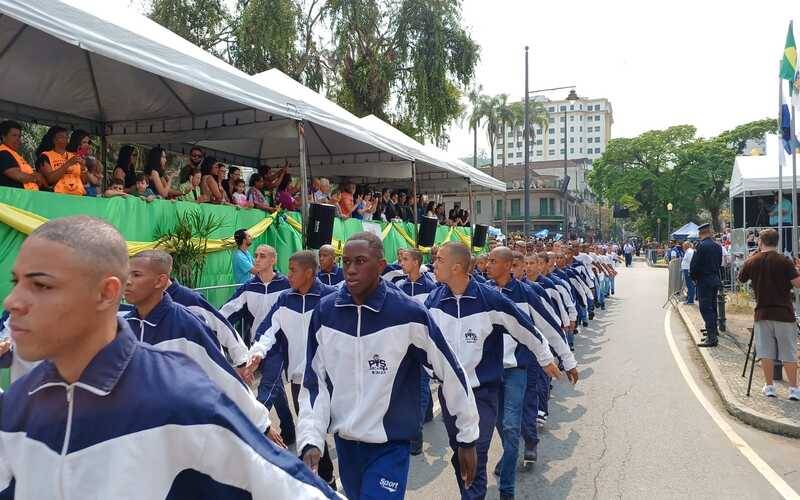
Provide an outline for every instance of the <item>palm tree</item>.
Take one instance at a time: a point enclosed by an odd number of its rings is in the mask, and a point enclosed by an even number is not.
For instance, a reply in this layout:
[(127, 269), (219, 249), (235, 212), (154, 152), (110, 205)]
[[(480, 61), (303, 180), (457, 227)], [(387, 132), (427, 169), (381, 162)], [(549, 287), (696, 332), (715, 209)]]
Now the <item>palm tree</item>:
[[(500, 124), (498, 112), (499, 107), (498, 96), (490, 97), (484, 96), (480, 103), (479, 107), (481, 111), (480, 115), (485, 124), (488, 139), (490, 144), (491, 162), (491, 175), (495, 177), (495, 146), (498, 133), (500, 128)], [(493, 191), (491, 195), (492, 213), (492, 223), (497, 217)]]
[(482, 94), (483, 89), (482, 85), (473, 88), (467, 95), (469, 101), (471, 106), (471, 112), (468, 118), (468, 123), (469, 129), (473, 131), (474, 137), (473, 162), (473, 167), (477, 169), (477, 134), (481, 119), (482, 119), (482, 112), (480, 104), (485, 97)]
[[(508, 94), (501, 94), (496, 97), (497, 109), (497, 118), (499, 122), (504, 144), (504, 150), (502, 158), (502, 162), (504, 182), (507, 184), (508, 180), (506, 168), (506, 162), (509, 142), (506, 133), (506, 126), (510, 125), (515, 128), (517, 117), (508, 101)], [(503, 230), (504, 234), (508, 234), (507, 216), (508, 210), (508, 194), (505, 190), (503, 197)]]

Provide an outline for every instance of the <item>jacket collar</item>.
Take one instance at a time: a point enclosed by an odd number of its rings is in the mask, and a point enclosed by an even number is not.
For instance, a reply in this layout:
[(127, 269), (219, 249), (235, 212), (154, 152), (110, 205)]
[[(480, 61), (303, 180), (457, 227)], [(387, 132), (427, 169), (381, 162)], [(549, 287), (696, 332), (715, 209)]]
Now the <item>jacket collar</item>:
[(143, 319), (136, 307), (128, 316), (128, 318), (140, 320), (152, 326), (157, 326), (158, 324), (173, 307), (174, 303), (169, 294), (164, 293), (161, 300), (151, 312)]
[[(461, 296), (461, 298), (473, 299), (477, 299), (479, 293), (478, 284), (474, 277), (470, 276), (469, 282), (464, 292)], [(449, 286), (445, 285), (444, 288), (443, 295), (441, 300), (455, 300), (455, 296)]]
[(329, 272), (324, 270), (320, 270), (319, 274), (330, 275), (334, 275), (339, 273), (340, 269), (338, 265), (334, 263), (333, 266)]
[[(379, 278), (379, 284), (375, 291), (368, 297), (363, 306), (375, 312), (380, 312), (385, 302), (388, 290), (385, 280)], [(346, 284), (339, 288), (335, 302), (335, 307), (357, 306), (353, 300), (352, 296)]]
[[(127, 367), (138, 345), (136, 338), (127, 323), (121, 319), (117, 319), (117, 334), (114, 340), (100, 350), (85, 368), (79, 379), (74, 385), (100, 396), (108, 395), (114, 388)], [(48, 360), (41, 363), (41, 369), (35, 372), (35, 377), (31, 384), (30, 395), (45, 387), (54, 385), (65, 386), (69, 385), (59, 374), (54, 364)]]
[(295, 295), (303, 296), (304, 295), (321, 296), (322, 287), (322, 283), (319, 279), (315, 278), (310, 289), (306, 294), (302, 294), (295, 288), (291, 288), (290, 294)]
[[(504, 287), (500, 287), (503, 291), (512, 292), (516, 290), (520, 284), (520, 281), (513, 277), (513, 274), (509, 280)], [(492, 286), (497, 287), (497, 283), (493, 280), (489, 282)]]

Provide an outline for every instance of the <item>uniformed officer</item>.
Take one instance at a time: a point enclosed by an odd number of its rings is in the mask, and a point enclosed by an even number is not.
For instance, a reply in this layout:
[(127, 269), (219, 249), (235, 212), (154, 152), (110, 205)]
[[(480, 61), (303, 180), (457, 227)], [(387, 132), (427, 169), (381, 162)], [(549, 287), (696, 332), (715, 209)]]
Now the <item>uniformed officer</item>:
[(706, 337), (697, 345), (701, 347), (717, 347), (718, 340), (716, 299), (721, 284), (720, 275), (720, 270), (722, 259), (722, 247), (713, 240), (710, 224), (703, 224), (697, 229), (701, 240), (692, 259), (690, 269), (690, 275), (697, 283), (699, 302), (699, 309), (705, 323), (706, 331)]

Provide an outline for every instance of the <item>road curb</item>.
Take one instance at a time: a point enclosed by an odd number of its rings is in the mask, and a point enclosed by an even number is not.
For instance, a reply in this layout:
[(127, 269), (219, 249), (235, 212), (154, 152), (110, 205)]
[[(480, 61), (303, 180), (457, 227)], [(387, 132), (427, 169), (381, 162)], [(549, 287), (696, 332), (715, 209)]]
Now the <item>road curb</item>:
[[(737, 400), (724, 377), (716, 361), (707, 350), (694, 346), (698, 351), (709, 374), (713, 384), (722, 401), (725, 408), (730, 414), (747, 424), (767, 432), (796, 438), (800, 438), (800, 427), (790, 420), (777, 417), (772, 417), (744, 405)], [(676, 308), (682, 320), (695, 344), (701, 341), (701, 334), (681, 306), (677, 304)]]

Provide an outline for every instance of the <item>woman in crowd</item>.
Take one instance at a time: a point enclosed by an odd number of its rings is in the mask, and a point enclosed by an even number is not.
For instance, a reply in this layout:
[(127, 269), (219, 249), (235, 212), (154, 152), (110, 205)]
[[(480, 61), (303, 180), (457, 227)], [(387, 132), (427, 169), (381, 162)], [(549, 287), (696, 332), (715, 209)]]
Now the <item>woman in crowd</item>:
[(36, 164), (38, 169), (44, 176), (49, 186), (53, 186), (53, 191), (57, 193), (83, 196), (85, 192), (86, 174), (85, 160), (88, 150), (84, 150), (77, 154), (67, 151), (68, 139), (68, 133), (66, 129), (55, 125), (49, 129), (42, 139), (36, 151)]
[(425, 216), (429, 217), (436, 218), (436, 205), (434, 201), (431, 201), (427, 204)]
[(208, 198), (208, 202), (218, 204), (228, 204), (226, 195), (219, 181), (220, 164), (215, 157), (207, 156), (203, 161), (201, 168), (201, 172), (202, 176), (200, 185), (202, 194)]
[(228, 174), (226, 178), (222, 181), (222, 185), (224, 190), (228, 196), (229, 200), (233, 201), (233, 195), (235, 191), (235, 187), (236, 183), (241, 177), (241, 172), (239, 168), (234, 166), (230, 166), (228, 170)]
[(297, 210), (298, 208), (297, 204), (292, 192), (292, 178), (290, 173), (286, 173), (278, 186), (276, 196), (277, 202), (283, 209), (288, 211)]
[(134, 164), (137, 153), (133, 145), (125, 145), (120, 148), (115, 167), (112, 180), (120, 180), (126, 193), (130, 193), (136, 186), (136, 174)]
[(71, 153), (85, 156), (86, 175), (85, 192), (86, 196), (97, 196), (99, 192), (99, 188), (101, 184), (103, 166), (93, 154), (90, 132), (80, 129), (72, 131), (66, 150)]
[(21, 145), (21, 124), (8, 120), (0, 123), (0, 158), (0, 186), (23, 188), (27, 190), (39, 190), (39, 186), (46, 186), (46, 179), (30, 165), (19, 152)]
[(165, 169), (167, 162), (167, 157), (166, 152), (163, 148), (155, 147), (149, 151), (147, 162), (143, 172), (147, 178), (150, 186), (156, 194), (165, 199), (181, 195), (181, 192), (171, 189), (172, 174), (166, 174)]
[(439, 224), (445, 225), (447, 219), (446, 214), (445, 207), (443, 203), (439, 203), (436, 207), (435, 211), (435, 215), (439, 221)]
[(247, 200), (255, 207), (269, 212), (273, 212), (276, 210), (270, 206), (263, 194), (262, 191), (264, 184), (263, 176), (257, 172), (252, 174), (249, 180), (249, 189), (247, 193)]
[(188, 168), (184, 168), (181, 173), (179, 190), (182, 194), (178, 199), (182, 201), (189, 201), (201, 203), (207, 201), (207, 198), (201, 193), (200, 186), (202, 175), (200, 170), (189, 165)]

